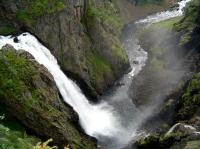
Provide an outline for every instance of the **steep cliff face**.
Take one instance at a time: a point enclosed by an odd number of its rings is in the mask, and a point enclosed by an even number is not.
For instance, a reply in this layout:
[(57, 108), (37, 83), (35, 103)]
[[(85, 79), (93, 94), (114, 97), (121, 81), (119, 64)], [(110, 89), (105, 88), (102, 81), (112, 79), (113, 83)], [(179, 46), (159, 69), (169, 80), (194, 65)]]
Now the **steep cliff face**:
[(128, 67), (128, 58), (121, 44), (119, 39), (122, 27), (123, 27), (122, 21), (119, 15), (118, 11), (115, 7), (114, 4), (108, 1), (104, 2), (100, 0), (92, 0), (87, 10), (85, 20), (86, 28), (88, 32), (89, 39), (92, 43), (92, 53), (88, 54), (87, 61), (90, 78), (94, 80), (94, 84), (101, 93), (104, 87), (112, 85), (115, 80), (121, 76)]
[(119, 40), (119, 36), (121, 27), (118, 13), (111, 1), (104, 2), (96, 0), (91, 1), (83, 0), (75, 1), (77, 0), (62, 0), (58, 1), (54, 0), (38, 0), (34, 1), (22, 0), (14, 1), (16, 0), (2, 0), (0, 3), (0, 16), (1, 20), (0, 27), (1, 34), (9, 34), (18, 33), (24, 31), (29, 31), (35, 35), (48, 47), (58, 60), (62, 68), (70, 78), (71, 77), (77, 81), (85, 92), (93, 97), (101, 93), (106, 89), (113, 84), (115, 80), (121, 76), (124, 71), (129, 67), (128, 58)]
[(23, 51), (15, 51), (11, 46), (7, 45), (0, 50), (0, 103), (4, 105), (8, 111), (9, 111), (18, 119), (28, 128), (38, 135), (47, 139), (53, 138), (56, 144), (60, 146), (66, 146), (68, 143), (72, 149), (91, 149), (96, 148), (94, 141), (84, 133), (80, 128), (78, 121), (78, 117), (76, 113), (67, 105), (62, 101), (60, 97), (52, 76), (48, 72), (44, 67), (40, 65), (35, 61), (31, 55)]

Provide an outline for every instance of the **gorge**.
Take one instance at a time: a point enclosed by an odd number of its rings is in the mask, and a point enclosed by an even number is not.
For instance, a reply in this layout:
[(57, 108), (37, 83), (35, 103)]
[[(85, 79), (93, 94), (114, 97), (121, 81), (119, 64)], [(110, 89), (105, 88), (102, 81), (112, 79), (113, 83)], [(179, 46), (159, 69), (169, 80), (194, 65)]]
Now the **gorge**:
[[(140, 139), (147, 136), (148, 139), (148, 128), (146, 130), (142, 128), (145, 122), (155, 114), (154, 112), (161, 104), (155, 100), (157, 103), (152, 105), (141, 107), (136, 104), (130, 92), (133, 83), (144, 67), (148, 67), (147, 60), (148, 55), (143, 48), (145, 45), (140, 45), (141, 41), (138, 34), (152, 24), (157, 23), (174, 18), (182, 16), (184, 9), (191, 0), (183, 0), (179, 2), (178, 8), (151, 15), (145, 18), (127, 24), (123, 31), (122, 38), (122, 44), (126, 51), (126, 54), (123, 50), (121, 45), (119, 45), (119, 39), (115, 39), (114, 36), (119, 36), (118, 33), (112, 33), (111, 37), (107, 40), (114, 44), (109, 52), (117, 52), (114, 56), (110, 55), (104, 51), (102, 55), (98, 50), (102, 48), (110, 48), (109, 44), (107, 45), (99, 45), (93, 34), (96, 26), (92, 26), (88, 21), (85, 28), (94, 27), (89, 33), (89, 39), (84, 39), (82, 44), (83, 48), (89, 46), (84, 44), (84, 42), (94, 42), (93, 48), (97, 48), (90, 53), (86, 48), (85, 52), (99, 60), (91, 69), (87, 64), (91, 65), (94, 62), (92, 58), (90, 59), (91, 63), (82, 64), (81, 63), (86, 58), (81, 55), (77, 56), (76, 52), (70, 57), (72, 62), (74, 57), (82, 57), (73, 67), (68, 67), (71, 62), (61, 63), (67, 58), (63, 57), (61, 62), (60, 57), (60, 53), (56, 54), (53, 47), (57, 47), (56, 42), (47, 44), (47, 41), (41, 31), (43, 24), (40, 29), (32, 27), (29, 23), (24, 25), (28, 32), (21, 33), (20, 35), (0, 36), (0, 49), (14, 49), (18, 51), (23, 50), (31, 54), (39, 65), (44, 66), (52, 76), (61, 95), (63, 100), (77, 112), (79, 118), (79, 122), (84, 131), (80, 129), (80, 139), (87, 137), (84, 133), (97, 139), (99, 148), (118, 149), (126, 148), (129, 149), (133, 148), (133, 144)], [(95, 148), (95, 142), (92, 138), (85, 141), (81, 147), (81, 142), (74, 141), (74, 133), (72, 132), (65, 138), (64, 138), (62, 142), (68, 142), (71, 148)], [(78, 70), (74, 76), (78, 75), (80, 80), (86, 80), (84, 82), (86, 90), (82, 92), (78, 85), (80, 82), (73, 77), (69, 80), (67, 71), (72, 71), (77, 68)], [(109, 34), (113, 29), (109, 29), (108, 24), (98, 24), (100, 29), (97, 34), (103, 31), (103, 35), (97, 35), (100, 39), (105, 38), (104, 34)], [(62, 31), (59, 31), (60, 45), (62, 49), (64, 43), (71, 37), (64, 35), (60, 35)], [(63, 134), (58, 137), (52, 133), (47, 137), (53, 137), (57, 144), (62, 146), (58, 140)], [(123, 73), (117, 74), (119, 70), (127, 70), (129, 66), (131, 68), (130, 72), (122, 76)], [(100, 72), (90, 72), (96, 69), (93, 67), (99, 67), (100, 71), (103, 70), (103, 74), (97, 74)], [(106, 92), (103, 91), (112, 85), (111, 84), (115, 82), (115, 86), (110, 89)], [(100, 96), (98, 101), (90, 99), (95, 96)], [(86, 96), (83, 94), (89, 90), (92, 94)], [(61, 54), (66, 53), (71, 53), (68, 51), (63, 52), (61, 48)], [(108, 84), (104, 85), (110, 78), (112, 83), (108, 82)], [(26, 126), (31, 123), (21, 122)], [(89, 17), (93, 17), (94, 14), (90, 12)], [(111, 61), (113, 57), (120, 59)], [(15, 115), (17, 119), (22, 120), (22, 118)], [(81, 38), (86, 36), (84, 32), (84, 35), (80, 35)], [(10, 97), (2, 95), (5, 99)], [(54, 121), (59, 123), (59, 118)], [(58, 127), (64, 127), (65, 123)], [(143, 147), (142, 143), (137, 147)], [(45, 48), (46, 45), (52, 49)], [(61, 20), (60, 25), (64, 26)], [(32, 104), (31, 108), (37, 105)], [(78, 34), (83, 34), (81, 30)], [(72, 129), (77, 129), (77, 125)], [(55, 36), (50, 39), (54, 40)], [(79, 136), (79, 132), (75, 135)], [(100, 55), (95, 54), (99, 52)], [(39, 135), (43, 134), (41, 131)], [(93, 19), (98, 22), (98, 20)]]

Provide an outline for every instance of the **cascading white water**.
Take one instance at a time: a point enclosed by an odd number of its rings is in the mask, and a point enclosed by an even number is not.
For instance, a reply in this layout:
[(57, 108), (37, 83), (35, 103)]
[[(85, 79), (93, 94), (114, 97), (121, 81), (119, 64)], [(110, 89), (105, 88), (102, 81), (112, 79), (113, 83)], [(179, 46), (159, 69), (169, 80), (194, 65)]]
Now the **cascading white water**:
[[(130, 63), (134, 60), (138, 61), (138, 64), (131, 65), (133, 70), (127, 75), (122, 78), (123, 85), (110, 95), (107, 98), (108, 103), (103, 101), (97, 105), (94, 105), (90, 103), (83, 94), (80, 89), (72, 80), (68, 79), (62, 71), (57, 63), (57, 61), (47, 48), (42, 45), (35, 37), (28, 33), (24, 33), (18, 36), (19, 42), (17, 43), (13, 42), (14, 37), (10, 36), (5, 37), (0, 35), (0, 48), (6, 44), (10, 44), (17, 50), (23, 49), (33, 55), (36, 60), (37, 61), (45, 66), (53, 76), (59, 90), (65, 101), (74, 108), (74, 110), (78, 113), (81, 125), (88, 135), (94, 136), (100, 140), (104, 137), (115, 140), (115, 145), (111, 145), (113, 149), (119, 149), (127, 145), (132, 139), (136, 139), (138, 135), (137, 130), (144, 119), (150, 115), (150, 109), (142, 112), (138, 111), (131, 101), (131, 100), (128, 96), (128, 89), (133, 76), (137, 74), (141, 69), (144, 65), (147, 58), (147, 54), (141, 48), (136, 39), (132, 40), (133, 36), (132, 37), (133, 32), (130, 32), (127, 41), (124, 43), (126, 48), (129, 55)], [(179, 3), (179, 7), (175, 10), (162, 12), (137, 21), (136, 24), (150, 24), (175, 17), (183, 15), (183, 9), (190, 0), (184, 0)], [(112, 144), (113, 142), (106, 141)], [(127, 111), (131, 112), (133, 113), (127, 113)]]
[(177, 123), (171, 127), (165, 135), (169, 135), (174, 132), (175, 132), (178, 127), (181, 127), (186, 129), (186, 131), (191, 131), (189, 132), (197, 135), (200, 135), (200, 134), (199, 130), (198, 132), (196, 128), (190, 125), (185, 124), (181, 123)]
[(0, 35), (0, 48), (6, 44), (10, 44), (17, 50), (23, 49), (33, 55), (37, 62), (44, 65), (53, 76), (56, 83), (63, 98), (68, 104), (72, 106), (79, 116), (81, 125), (83, 127), (87, 134), (96, 137), (99, 135), (111, 137), (117, 135), (120, 127), (116, 116), (114, 116), (114, 112), (112, 108), (107, 104), (103, 102), (97, 105), (90, 104), (77, 85), (73, 81), (66, 77), (58, 65), (57, 61), (47, 48), (42, 45), (35, 37), (28, 33), (23, 33), (17, 37), (19, 41), (18, 43), (14, 43), (14, 37), (9, 36), (5, 37)]
[(184, 12), (184, 9), (187, 3), (191, 1), (192, 0), (183, 0), (179, 2), (178, 3), (179, 6), (173, 10), (171, 12), (170, 10), (157, 13), (149, 16), (144, 19), (142, 19), (136, 22), (137, 23), (146, 23), (150, 24), (166, 20), (172, 18), (179, 17), (177, 16), (182, 16)]

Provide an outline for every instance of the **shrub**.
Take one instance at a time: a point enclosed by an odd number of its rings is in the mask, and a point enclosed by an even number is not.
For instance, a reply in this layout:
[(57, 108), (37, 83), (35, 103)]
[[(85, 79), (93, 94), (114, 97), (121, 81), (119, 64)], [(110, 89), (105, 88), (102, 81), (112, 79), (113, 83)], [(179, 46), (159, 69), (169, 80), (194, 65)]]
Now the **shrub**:
[(51, 14), (62, 10), (65, 8), (64, 0), (37, 0), (31, 1), (27, 0), (23, 0), (20, 5), (24, 5), (25, 7), (23, 9), (19, 9), (17, 12), (16, 17), (21, 21), (29, 25), (35, 24), (34, 23), (37, 18), (47, 14)]

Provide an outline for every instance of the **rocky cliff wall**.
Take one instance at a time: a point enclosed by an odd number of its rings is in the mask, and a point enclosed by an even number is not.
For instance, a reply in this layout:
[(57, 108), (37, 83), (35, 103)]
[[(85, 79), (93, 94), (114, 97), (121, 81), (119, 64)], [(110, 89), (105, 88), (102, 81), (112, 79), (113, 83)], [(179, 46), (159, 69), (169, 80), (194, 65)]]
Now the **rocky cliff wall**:
[(89, 0), (62, 0), (58, 1), (54, 0), (38, 0), (34, 1), (24, 0), (2, 0), (0, 3), (0, 19), (1, 17), (0, 30), (0, 34), (15, 34), (26, 31), (30, 32), (38, 37), (39, 40), (47, 46), (58, 60), (59, 63), (66, 74), (73, 79), (77, 81), (85, 93), (91, 97), (95, 97), (101, 94), (109, 87), (113, 85), (114, 81), (120, 77), (129, 66), (128, 58), (120, 42), (119, 37), (122, 28), (122, 24), (119, 13), (111, 1)]

